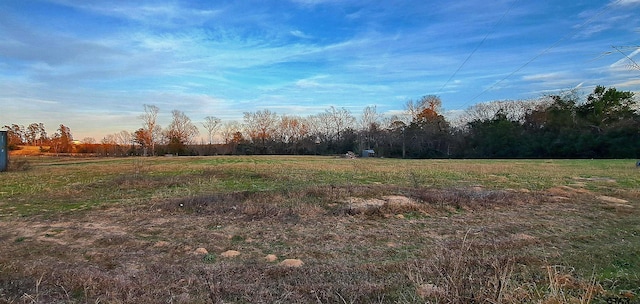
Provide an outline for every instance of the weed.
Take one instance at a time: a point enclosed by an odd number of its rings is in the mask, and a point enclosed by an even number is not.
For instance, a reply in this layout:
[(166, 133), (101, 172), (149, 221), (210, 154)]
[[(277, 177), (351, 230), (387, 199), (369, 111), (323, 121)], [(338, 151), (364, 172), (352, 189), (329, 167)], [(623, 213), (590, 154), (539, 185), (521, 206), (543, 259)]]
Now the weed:
[(215, 263), (216, 261), (216, 255), (208, 253), (202, 258), (202, 259), (204, 263), (209, 263), (207, 264)]
[(134, 177), (138, 177), (143, 175), (147, 173), (149, 170), (149, 166), (147, 162), (146, 162), (144, 158), (140, 158), (136, 157), (134, 159), (133, 157), (131, 172)]
[(232, 243), (241, 243), (245, 241), (246, 237), (239, 235), (233, 235), (231, 239)]
[(473, 244), (473, 240), (469, 240), (469, 230), (460, 242), (441, 244), (438, 251), (427, 261), (417, 261), (408, 268), (408, 276), (415, 285), (418, 293), (424, 298), (440, 302), (444, 301), (457, 303), (470, 302), (490, 302), (501, 303), (508, 297), (506, 293), (510, 288), (511, 279), (515, 265), (515, 257), (509, 252), (503, 253), (496, 251), (488, 252)]
[(425, 187), (424, 182), (424, 180), (417, 171), (413, 170), (409, 170), (408, 175), (409, 183), (413, 188), (418, 189)]

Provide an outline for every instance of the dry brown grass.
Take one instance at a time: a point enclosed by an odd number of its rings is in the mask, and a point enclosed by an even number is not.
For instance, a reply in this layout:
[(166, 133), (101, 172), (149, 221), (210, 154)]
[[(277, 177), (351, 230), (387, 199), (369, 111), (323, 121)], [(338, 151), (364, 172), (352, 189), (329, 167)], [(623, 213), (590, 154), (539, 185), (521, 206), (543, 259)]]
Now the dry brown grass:
[[(187, 167), (181, 174), (173, 174), (175, 160), (147, 161), (141, 164), (92, 162), (74, 164), (75, 168), (105, 171), (104, 175), (85, 176), (75, 171), (64, 171), (82, 181), (67, 192), (90, 199), (107, 188), (123, 198), (118, 203), (97, 205), (91, 209), (2, 217), (0, 223), (0, 303), (438, 303), (596, 303), (612, 299), (635, 301), (638, 289), (624, 287), (629, 293), (620, 292), (591, 269), (572, 264), (584, 257), (580, 252), (585, 249), (596, 252), (606, 239), (621, 235), (629, 242), (634, 241), (634, 221), (638, 216), (638, 201), (623, 187), (613, 189), (610, 182), (602, 182), (606, 190), (594, 188), (602, 181), (586, 181), (585, 186), (564, 186), (540, 190), (461, 183), (461, 187), (426, 187), (418, 181), (431, 179), (425, 172), (401, 172), (404, 182), (372, 183), (340, 182), (338, 178), (327, 183), (293, 183), (299, 178), (323, 180), (321, 173), (332, 167), (338, 177), (348, 171), (362, 179), (363, 163), (331, 162), (326, 167), (313, 160), (307, 168), (300, 162), (293, 163), (288, 174), (281, 163), (226, 163), (213, 168)], [(266, 190), (227, 191), (220, 186), (243, 182), (245, 189), (272, 177), (288, 186)], [(604, 195), (626, 200), (631, 207), (612, 205), (612, 201), (597, 198)], [(38, 174), (40, 168), (62, 169), (38, 164), (28, 175)], [(373, 177), (391, 169), (372, 167)], [(17, 198), (5, 196), (4, 204), (17, 204)], [(618, 240), (620, 248), (634, 248), (632, 243)], [(299, 267), (285, 267), (292, 260), (303, 262)], [(496, 171), (483, 164), (475, 171)], [(234, 250), (241, 254), (231, 257), (221, 255)], [(445, 162), (436, 162), (434, 166), (455, 167)], [(627, 286), (639, 281), (630, 275)], [(566, 172), (571, 183), (575, 172)], [(503, 170), (512, 170), (506, 163)]]
[(49, 147), (31, 146), (19, 146), (18, 150), (14, 150), (10, 151), (10, 155), (11, 157), (24, 156), (34, 156), (41, 155), (43, 154), (42, 150), (47, 150), (50, 148)]

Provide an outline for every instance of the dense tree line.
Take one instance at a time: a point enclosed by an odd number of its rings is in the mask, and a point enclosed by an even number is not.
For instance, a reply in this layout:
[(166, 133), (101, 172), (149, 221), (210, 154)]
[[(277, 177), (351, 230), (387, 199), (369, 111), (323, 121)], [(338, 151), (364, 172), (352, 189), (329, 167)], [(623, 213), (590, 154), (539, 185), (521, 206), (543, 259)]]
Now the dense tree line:
[(78, 152), (117, 156), (174, 154), (182, 155), (247, 154), (307, 154), (332, 155), (374, 148), (377, 156), (404, 158), (635, 158), (640, 156), (640, 111), (633, 93), (599, 86), (582, 101), (574, 92), (548, 96), (536, 100), (498, 101), (477, 104), (467, 109), (462, 116), (450, 121), (442, 114), (440, 97), (431, 95), (406, 102), (404, 114), (388, 117), (378, 114), (375, 107), (366, 107), (358, 118), (345, 108), (331, 107), (318, 114), (305, 117), (277, 114), (267, 109), (244, 113), (242, 122), (224, 122), (213, 116), (206, 116), (201, 126), (206, 130), (207, 141), (195, 142), (200, 130), (182, 111), (172, 110), (172, 122), (164, 129), (157, 122), (159, 107), (144, 104), (144, 113), (139, 116), (143, 126), (134, 132), (125, 131), (105, 136), (99, 144), (91, 139), (83, 139), (82, 144), (72, 145), (71, 131), (62, 124), (53, 136), (48, 137), (43, 125), (35, 123), (25, 128), (17, 125), (5, 126), (9, 133), (9, 142), (15, 146), (22, 144), (48, 146), (51, 152)]
[(557, 95), (552, 96), (545, 102), (523, 113), (518, 117), (510, 117), (508, 112), (499, 108), (491, 118), (477, 119), (468, 123), (467, 130), (464, 134), (465, 144), (460, 147), (460, 156), (467, 157), (502, 158), (635, 158), (640, 156), (640, 115), (637, 102), (632, 93), (599, 86), (582, 102), (573, 94)]

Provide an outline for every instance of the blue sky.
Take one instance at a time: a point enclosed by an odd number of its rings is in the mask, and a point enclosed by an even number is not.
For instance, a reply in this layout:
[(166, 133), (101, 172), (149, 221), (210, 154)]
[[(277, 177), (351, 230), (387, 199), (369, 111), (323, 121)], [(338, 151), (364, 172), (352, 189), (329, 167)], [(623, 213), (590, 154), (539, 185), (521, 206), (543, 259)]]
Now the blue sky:
[(379, 113), (394, 113), (402, 109), (407, 100), (430, 94), (440, 95), (445, 111), (461, 111), (478, 102), (508, 99), (528, 99), (576, 87), (588, 94), (595, 85), (613, 86), (622, 90), (640, 92), (640, 71), (629, 68), (630, 61), (611, 47), (616, 46), (635, 60), (640, 39), (640, 0), (609, 0), (597, 1), (563, 0), (528, 1), (522, 0), (406, 1), (326, 0), (226, 1), (0, 0), (0, 124), (43, 122), (52, 134), (61, 122), (71, 128), (74, 138), (93, 137), (98, 140), (108, 134), (139, 129), (143, 103), (160, 107), (159, 123), (169, 125), (171, 109), (182, 110), (198, 125), (207, 115), (216, 116), (225, 121), (242, 120), (242, 113), (268, 109), (275, 113), (305, 116), (322, 112), (330, 106), (343, 107), (358, 115), (367, 106), (376, 106)]

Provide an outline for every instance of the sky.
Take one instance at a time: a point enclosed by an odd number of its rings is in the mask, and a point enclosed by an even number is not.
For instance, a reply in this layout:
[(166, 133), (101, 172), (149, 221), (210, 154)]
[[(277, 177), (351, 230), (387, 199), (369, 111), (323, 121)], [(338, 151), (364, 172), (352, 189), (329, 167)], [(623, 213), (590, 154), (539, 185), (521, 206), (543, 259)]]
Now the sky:
[(632, 60), (640, 61), (640, 0), (608, 0), (594, 1), (572, 0), (465, 0), (461, 1), (401, 0), (377, 1), (363, 0), (159, 1), (73, 0), (0, 0), (0, 125), (43, 122), (51, 135), (61, 123), (70, 128), (75, 139), (93, 137), (99, 142), (104, 136), (126, 130), (132, 132), (141, 127), (144, 104), (156, 105), (160, 110), (158, 121), (164, 127), (170, 123), (172, 110), (183, 111), (206, 134), (201, 124), (206, 116), (216, 116), (225, 121), (242, 121), (243, 113), (267, 109), (278, 114), (306, 116), (320, 113), (332, 106), (347, 109), (357, 117), (366, 106), (375, 106), (379, 114), (389, 115), (402, 111), (406, 102), (427, 95), (438, 95), (447, 114), (457, 113), (477, 103), (498, 100), (532, 99), (576, 88), (585, 95), (598, 85), (636, 92), (640, 91), (640, 70), (631, 68)]

